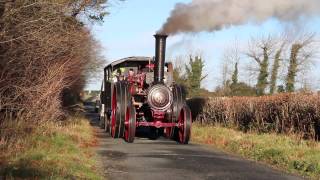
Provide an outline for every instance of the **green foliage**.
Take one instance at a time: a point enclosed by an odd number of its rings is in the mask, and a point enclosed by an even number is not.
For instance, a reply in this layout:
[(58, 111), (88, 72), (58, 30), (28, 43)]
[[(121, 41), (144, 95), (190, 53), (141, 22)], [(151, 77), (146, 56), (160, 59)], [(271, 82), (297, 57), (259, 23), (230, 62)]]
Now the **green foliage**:
[(285, 92), (285, 88), (284, 85), (279, 85), (277, 88), (277, 92), (280, 93), (284, 93)]
[(109, 14), (106, 10), (107, 6), (106, 5), (108, 2), (108, 0), (85, 0), (87, 1), (81, 0), (60, 0), (61, 5), (62, 4), (66, 4), (69, 9), (70, 9), (72, 18), (73, 17), (84, 17), (88, 20), (92, 22), (103, 22), (104, 17)]
[(282, 51), (282, 46), (276, 53), (273, 66), (272, 69), (271, 75), (270, 90), (270, 94), (274, 94), (274, 93), (276, 89), (277, 80), (279, 68), (280, 68), (281, 55)]
[(229, 83), (225, 84), (230, 87), (226, 88), (230, 91), (225, 94), (228, 96), (255, 96), (256, 94), (256, 89), (247, 84), (243, 82), (238, 82), (238, 63), (235, 63), (235, 68), (232, 77), (232, 82), (230, 86), (230, 81), (227, 82)]
[(199, 96), (208, 96), (206, 95), (212, 96), (213, 93), (201, 88), (201, 81), (207, 76), (203, 76), (204, 61), (203, 61), (201, 57), (197, 56), (193, 57), (190, 54), (190, 56), (188, 64), (183, 64), (181, 67), (181, 63), (173, 68), (173, 78), (176, 84), (182, 85), (187, 88), (187, 90), (188, 96), (192, 97)]
[(200, 56), (195, 56), (194, 58), (191, 56), (190, 55), (189, 64), (185, 66), (186, 72), (187, 83), (186, 83), (189, 95), (190, 96), (198, 96), (199, 91), (201, 86), (201, 81), (207, 76), (203, 76), (203, 74), (204, 62)]
[(288, 69), (288, 73), (286, 79), (286, 91), (289, 92), (294, 92), (295, 88), (295, 83), (296, 79), (295, 78), (297, 74), (298, 70), (298, 55), (300, 51), (303, 46), (300, 44), (293, 44), (291, 50), (290, 60)]
[(256, 89), (247, 84), (243, 82), (238, 82), (238, 74), (239, 72), (238, 67), (238, 63), (235, 63), (234, 71), (232, 75), (231, 81), (229, 80), (227, 80), (223, 87), (219, 87), (215, 90), (215, 94), (218, 96), (255, 96), (256, 94)]
[(226, 85), (223, 87), (218, 87), (216, 88), (214, 93), (212, 93), (216, 96), (256, 96), (256, 88), (253, 87), (243, 82), (239, 82), (235, 84), (230, 84), (230, 80), (227, 80)]
[(263, 54), (264, 56), (262, 62), (260, 63), (260, 67), (259, 74), (256, 87), (257, 89), (257, 95), (264, 95), (265, 91), (266, 88), (268, 84), (268, 80), (267, 79), (269, 75), (268, 71), (269, 59), (268, 50), (265, 46), (265, 48), (263, 48)]
[(230, 96), (256, 96), (256, 90), (253, 86), (252, 88), (251, 86), (246, 84), (246, 83), (241, 82), (239, 83), (233, 84), (232, 83), (230, 87), (231, 91), (229, 95)]
[(234, 85), (238, 83), (238, 62), (236, 62), (235, 65), (234, 74), (233, 72), (232, 79), (232, 85)]
[(179, 67), (175, 67), (173, 71), (173, 78), (176, 84), (183, 85), (185, 86), (186, 84), (186, 79), (182, 72), (182, 69)]

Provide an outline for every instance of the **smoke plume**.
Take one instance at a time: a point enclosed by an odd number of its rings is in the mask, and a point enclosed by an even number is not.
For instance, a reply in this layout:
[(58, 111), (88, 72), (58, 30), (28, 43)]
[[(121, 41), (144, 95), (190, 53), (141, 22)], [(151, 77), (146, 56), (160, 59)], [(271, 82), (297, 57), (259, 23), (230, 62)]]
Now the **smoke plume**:
[(261, 23), (272, 17), (282, 21), (293, 21), (304, 16), (310, 17), (308, 16), (320, 15), (320, 0), (194, 0), (188, 4), (180, 3), (176, 4), (175, 8), (166, 22), (158, 33), (163, 33), (172, 35), (183, 32), (198, 32), (205, 31), (212, 32), (228, 26), (244, 24), (248, 22)]

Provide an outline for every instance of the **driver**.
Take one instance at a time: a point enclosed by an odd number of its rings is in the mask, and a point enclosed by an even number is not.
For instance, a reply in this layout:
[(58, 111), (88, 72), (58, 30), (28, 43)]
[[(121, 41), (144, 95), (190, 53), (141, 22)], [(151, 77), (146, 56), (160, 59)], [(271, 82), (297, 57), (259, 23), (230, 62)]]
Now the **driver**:
[(130, 68), (127, 75), (126, 80), (131, 81), (134, 79), (135, 72), (134, 71), (132, 68)]
[(112, 78), (114, 83), (119, 81), (123, 81), (124, 80), (124, 76), (123, 73), (125, 70), (125, 68), (118, 68), (120, 69), (116, 69), (112, 74)]

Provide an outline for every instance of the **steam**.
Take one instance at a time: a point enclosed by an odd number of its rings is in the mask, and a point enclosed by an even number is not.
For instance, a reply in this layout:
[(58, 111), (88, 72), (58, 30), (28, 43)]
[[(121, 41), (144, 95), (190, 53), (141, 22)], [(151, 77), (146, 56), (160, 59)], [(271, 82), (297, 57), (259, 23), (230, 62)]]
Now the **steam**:
[(197, 32), (206, 31), (210, 32), (234, 25), (240, 25), (249, 22), (260, 23), (265, 21), (272, 17), (276, 18), (282, 21), (293, 21), (303, 16), (311, 16), (320, 15), (320, 0), (194, 0), (188, 4), (180, 3), (176, 4), (175, 8), (166, 22), (158, 33), (162, 33), (171, 35), (183, 32)]

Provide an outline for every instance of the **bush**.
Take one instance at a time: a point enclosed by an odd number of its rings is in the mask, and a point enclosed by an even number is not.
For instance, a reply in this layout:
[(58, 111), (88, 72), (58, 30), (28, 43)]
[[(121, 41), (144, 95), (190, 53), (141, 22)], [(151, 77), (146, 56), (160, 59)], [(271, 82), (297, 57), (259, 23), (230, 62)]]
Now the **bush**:
[[(83, 88), (88, 77), (92, 72), (98, 68), (101, 60), (97, 54), (98, 47), (91, 35), (88, 28), (86, 28), (80, 20), (85, 20), (86, 15), (94, 14), (102, 1), (62, 1), (40, 0), (17, 0), (0, 2), (0, 144), (8, 144), (8, 142), (18, 142), (17, 140), (23, 138), (32, 131), (46, 122), (65, 120), (68, 114), (67, 107), (76, 103), (79, 99), (80, 92)], [(84, 13), (80, 13), (86, 10), (91, 11)], [(75, 15), (80, 14), (81, 18)], [(70, 12), (78, 12), (73, 14)]]
[(66, 97), (74, 96), (78, 96), (84, 85), (91, 68), (96, 66), (98, 63), (96, 56), (97, 45), (90, 35), (89, 31), (77, 18), (68, 13), (74, 5), (70, 2), (64, 1), (53, 3), (47, 0), (18, 0), (0, 3), (0, 98), (0, 126), (6, 121), (21, 120), (28, 121), (32, 124), (36, 125), (45, 121), (51, 121), (59, 119), (64, 116), (64, 112), (63, 106), (73, 104), (77, 97), (71, 99)]
[[(197, 120), (204, 124), (221, 124), (227, 127), (235, 127), (245, 132), (248, 131), (255, 131), (260, 133), (269, 132), (288, 134), (297, 134), (304, 138), (315, 139), (320, 139), (320, 96), (316, 94), (282, 94), (273, 96), (253, 97), (211, 98), (207, 99), (205, 103), (203, 103), (202, 111), (197, 115)], [(197, 102), (191, 100), (188, 102)]]

